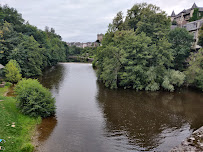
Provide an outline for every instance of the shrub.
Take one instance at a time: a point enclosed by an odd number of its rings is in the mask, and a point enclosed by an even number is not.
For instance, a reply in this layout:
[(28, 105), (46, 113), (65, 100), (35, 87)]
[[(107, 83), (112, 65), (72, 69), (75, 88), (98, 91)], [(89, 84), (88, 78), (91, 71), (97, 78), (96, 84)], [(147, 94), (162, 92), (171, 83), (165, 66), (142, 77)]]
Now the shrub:
[(19, 81), (15, 88), (15, 92), (17, 95), (17, 105), (22, 113), (27, 115), (37, 117), (37, 116), (46, 117), (53, 115), (55, 112), (55, 100), (52, 96), (49, 90), (45, 88), (35, 79), (24, 79), (20, 81)]
[(203, 91), (203, 73), (198, 73), (196, 77), (195, 78), (194, 82), (195, 86)]
[(6, 66), (5, 67), (5, 72), (6, 80), (12, 83), (16, 83), (20, 80), (22, 79), (22, 74), (21, 76), (20, 71), (21, 71), (19, 65), (16, 60), (10, 60)]
[(12, 87), (12, 83), (8, 82), (6, 82), (5, 85), (6, 86), (10, 87), (11, 85)]
[(172, 70), (168, 70), (166, 73), (166, 75), (165, 75), (163, 80), (162, 87), (167, 90), (172, 92), (172, 91), (176, 90), (173, 88), (176, 86), (180, 87), (184, 82), (185, 80), (185, 74), (179, 71)]
[(201, 50), (197, 50), (199, 51), (195, 53), (192, 53), (189, 59), (189, 66), (187, 70), (186, 69), (185, 73), (187, 77), (187, 82), (188, 84), (196, 87), (202, 90), (203, 92), (203, 49), (199, 49)]

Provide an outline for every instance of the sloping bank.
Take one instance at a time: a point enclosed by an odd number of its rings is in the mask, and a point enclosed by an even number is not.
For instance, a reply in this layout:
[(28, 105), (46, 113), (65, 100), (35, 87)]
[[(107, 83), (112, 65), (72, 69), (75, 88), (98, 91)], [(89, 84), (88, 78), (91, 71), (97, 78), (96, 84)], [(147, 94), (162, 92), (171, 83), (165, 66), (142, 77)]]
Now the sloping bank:
[(188, 151), (194, 152), (198, 152), (203, 151), (203, 125), (202, 127), (192, 133), (192, 135), (182, 142), (181, 145), (178, 146), (172, 149), (170, 152), (190, 152)]
[(41, 122), (41, 118), (34, 118), (21, 114), (17, 108), (16, 107), (16, 101), (14, 97), (5, 97), (4, 95), (6, 91), (7, 93), (8, 87), (8, 86), (4, 88), (0, 88), (0, 139), (5, 139), (6, 141), (5, 143), (1, 144), (0, 145), (1, 146), (5, 147), (5, 151), (10, 152), (29, 152), (33, 151), (34, 147), (31, 142), (31, 139), (34, 133), (36, 125), (40, 123)]

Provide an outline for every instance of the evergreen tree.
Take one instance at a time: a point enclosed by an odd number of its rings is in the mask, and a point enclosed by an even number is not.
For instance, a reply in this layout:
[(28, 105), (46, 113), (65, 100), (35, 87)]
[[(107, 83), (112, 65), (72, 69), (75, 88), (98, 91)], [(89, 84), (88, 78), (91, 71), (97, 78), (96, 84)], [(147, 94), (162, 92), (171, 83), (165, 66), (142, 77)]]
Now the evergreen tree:
[(5, 70), (6, 75), (5, 73), (6, 79), (7, 81), (12, 83), (16, 83), (20, 80), (22, 79), (22, 75), (20, 73), (21, 70), (19, 65), (16, 60), (10, 60), (8, 63), (7, 65), (6, 63)]

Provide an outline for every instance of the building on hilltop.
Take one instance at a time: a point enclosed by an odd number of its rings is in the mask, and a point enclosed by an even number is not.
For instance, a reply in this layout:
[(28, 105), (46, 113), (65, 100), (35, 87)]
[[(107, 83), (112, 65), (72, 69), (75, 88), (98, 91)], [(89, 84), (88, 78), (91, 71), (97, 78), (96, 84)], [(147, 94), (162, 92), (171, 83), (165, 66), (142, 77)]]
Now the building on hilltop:
[(97, 40), (100, 44), (102, 42), (104, 35), (105, 34), (97, 34)]
[(188, 24), (183, 25), (183, 29), (184, 28), (188, 31), (194, 35), (194, 40), (193, 49), (197, 49), (202, 48), (196, 43), (198, 43), (199, 31), (200, 29), (203, 25), (203, 19), (201, 19), (196, 21), (195, 21), (187, 23)]
[[(203, 7), (199, 7), (194, 3), (191, 8), (190, 8), (186, 10), (185, 9), (178, 14), (176, 15), (174, 11), (172, 13), (170, 17), (172, 22), (171, 29), (173, 29), (177, 27), (185, 28), (188, 31), (194, 35), (194, 43), (192, 47), (192, 49), (197, 49), (201, 48), (198, 44), (197, 46), (198, 40), (198, 36), (199, 30), (203, 24)], [(194, 11), (196, 11), (196, 15), (198, 15), (194, 17), (198, 20), (195, 20), (191, 22), (191, 20), (193, 16)]]
[(181, 27), (186, 24), (190, 22), (189, 21), (193, 16), (193, 12), (194, 14), (195, 9), (199, 11), (197, 13), (198, 17), (202, 17), (203, 19), (203, 7), (199, 7), (194, 3), (191, 8), (187, 9), (187, 10), (185, 9), (179, 13), (177, 14), (176, 15), (174, 11), (173, 11), (170, 17), (171, 17), (172, 24), (174, 22), (175, 22), (178, 24), (176, 25)]

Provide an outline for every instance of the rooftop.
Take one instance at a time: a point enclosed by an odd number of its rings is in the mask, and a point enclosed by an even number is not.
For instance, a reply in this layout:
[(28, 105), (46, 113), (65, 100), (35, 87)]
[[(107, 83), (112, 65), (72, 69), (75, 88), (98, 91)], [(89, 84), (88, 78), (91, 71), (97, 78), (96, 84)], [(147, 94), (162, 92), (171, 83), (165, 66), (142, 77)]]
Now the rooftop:
[(198, 8), (200, 10), (198, 11), (203, 11), (203, 7), (199, 7), (194, 3), (191, 8), (187, 9), (185, 9), (179, 13), (177, 14), (175, 14), (174, 9), (171, 15), (171, 17), (177, 17), (181, 16), (182, 13), (186, 14), (190, 14), (190, 11), (194, 9), (194, 8)]

